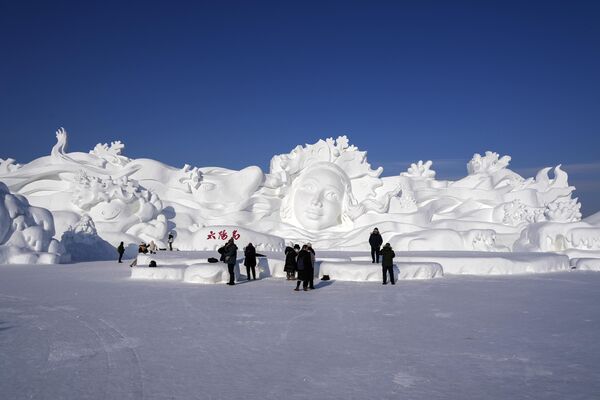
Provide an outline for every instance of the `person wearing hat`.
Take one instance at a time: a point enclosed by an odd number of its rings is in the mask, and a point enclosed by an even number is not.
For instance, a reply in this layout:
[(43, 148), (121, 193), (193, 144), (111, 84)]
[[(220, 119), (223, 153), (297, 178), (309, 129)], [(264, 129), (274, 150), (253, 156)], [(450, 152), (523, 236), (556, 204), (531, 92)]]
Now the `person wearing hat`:
[(371, 249), (372, 263), (379, 263), (380, 249), (383, 242), (382, 236), (380, 234), (378, 230), (378, 228), (374, 228), (373, 232), (371, 233), (369, 238), (369, 242)]
[(390, 244), (391, 243), (386, 243), (381, 251), (382, 261), (383, 285), (387, 285), (387, 274), (389, 271), (391, 285), (395, 284), (394, 278), (393, 263), (393, 259), (395, 256), (395, 254)]

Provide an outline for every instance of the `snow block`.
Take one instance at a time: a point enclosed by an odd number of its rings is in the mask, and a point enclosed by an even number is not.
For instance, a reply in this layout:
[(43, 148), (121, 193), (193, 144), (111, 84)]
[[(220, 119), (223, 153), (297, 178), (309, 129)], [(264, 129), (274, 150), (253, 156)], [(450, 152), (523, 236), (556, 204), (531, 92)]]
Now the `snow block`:
[(132, 279), (164, 280), (172, 280), (179, 281), (183, 280), (184, 276), (184, 272), (187, 267), (183, 266), (175, 267), (177, 266), (169, 266), (155, 267), (141, 266), (132, 267), (131, 276)]
[(394, 264), (399, 271), (398, 276), (398, 280), (425, 279), (430, 279), (438, 277), (443, 277), (443, 268), (439, 263), (431, 262), (399, 262)]
[[(227, 264), (221, 263), (207, 263), (205, 264), (198, 264), (190, 266), (185, 269), (183, 280), (186, 282), (194, 283), (209, 284), (226, 283), (229, 281), (229, 277)], [(239, 276), (239, 270), (236, 264), (236, 276)]]

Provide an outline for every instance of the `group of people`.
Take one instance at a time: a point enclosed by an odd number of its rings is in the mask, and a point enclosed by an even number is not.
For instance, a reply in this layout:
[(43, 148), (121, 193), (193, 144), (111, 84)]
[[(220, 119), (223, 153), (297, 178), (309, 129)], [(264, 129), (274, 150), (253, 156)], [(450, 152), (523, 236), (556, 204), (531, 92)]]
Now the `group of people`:
[(302, 246), (302, 248), (297, 244), (285, 248), (284, 253), (286, 257), (285, 259), (284, 270), (286, 273), (287, 280), (291, 280), (298, 279), (294, 290), (299, 292), (301, 283), (304, 291), (315, 289), (314, 288), (314, 277), (315, 253), (310, 242)]
[[(229, 280), (226, 285), (235, 285), (235, 266), (237, 259), (237, 252), (238, 248), (233, 239), (231, 237), (225, 245), (218, 249), (218, 251), (221, 255), (220, 260), (224, 262), (228, 265)], [(256, 250), (252, 243), (249, 243), (244, 249), (244, 265), (246, 268), (247, 275), (247, 280), (256, 280), (256, 275), (257, 255)]]
[[(152, 254), (156, 254), (159, 249), (153, 239), (148, 244), (141, 242), (138, 247), (138, 254), (145, 254), (149, 253)], [(119, 255), (118, 263), (122, 263), (122, 258), (125, 252), (124, 242), (122, 241), (117, 248), (117, 251)], [(174, 247), (172, 247), (174, 239), (173, 233), (169, 233), (168, 240), (169, 250), (172, 251)], [(130, 265), (131, 268), (137, 265), (137, 256)]]
[[(301, 247), (297, 244), (287, 246), (284, 251), (285, 257), (284, 269), (287, 280), (297, 280), (295, 290), (299, 292), (301, 284), (304, 291), (314, 290), (314, 280), (315, 252), (310, 242)], [(372, 263), (378, 263), (381, 256), (382, 264), (383, 285), (387, 285), (387, 276), (389, 275), (391, 285), (395, 284), (393, 268), (393, 261), (395, 254), (389, 242), (382, 246), (384, 240), (376, 227), (369, 236), (371, 251)], [(237, 261), (237, 252), (238, 248), (233, 238), (229, 238), (225, 245), (218, 249), (220, 256), (220, 261), (225, 262), (228, 266), (229, 280), (226, 285), (235, 285), (235, 265)], [(247, 274), (247, 280), (256, 280), (257, 252), (252, 243), (248, 243), (244, 250), (244, 264)], [(153, 240), (147, 245), (143, 242), (139, 245), (138, 253), (148, 253), (155, 254), (158, 248)], [(123, 242), (121, 242), (118, 249), (120, 264), (125, 250)], [(172, 250), (173, 234), (170, 233), (168, 239), (169, 249)], [(137, 266), (137, 258), (135, 258), (129, 267)]]

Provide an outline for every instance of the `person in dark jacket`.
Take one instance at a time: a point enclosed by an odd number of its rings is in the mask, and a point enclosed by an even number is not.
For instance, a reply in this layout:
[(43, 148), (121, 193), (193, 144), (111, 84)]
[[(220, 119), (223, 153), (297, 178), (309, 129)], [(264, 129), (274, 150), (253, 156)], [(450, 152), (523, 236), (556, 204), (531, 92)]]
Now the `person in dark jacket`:
[(295, 272), (297, 267), (297, 263), (296, 259), (299, 251), (300, 251), (300, 246), (296, 244), (293, 247), (287, 246), (284, 251), (285, 257), (286, 255), (284, 269), (286, 273), (286, 280), (295, 280)]
[(124, 246), (124, 242), (120, 242), (120, 243), (117, 249), (119, 256), (118, 262), (121, 263), (122, 263), (122, 258), (124, 254), (125, 250)]
[(227, 243), (224, 248), (224, 254), (223, 252), (224, 260), (228, 264), (229, 280), (228, 285), (235, 285), (235, 266), (237, 258), (237, 251), (238, 247), (235, 245), (233, 237)]
[(395, 284), (394, 278), (393, 265), (393, 259), (395, 256), (395, 254), (390, 244), (391, 243), (386, 243), (381, 251), (382, 261), (383, 285), (387, 284), (387, 274), (389, 271), (391, 285)]
[(314, 271), (316, 260), (316, 255), (311, 243), (307, 243), (307, 251), (309, 251), (311, 258), (311, 270), (309, 276), (309, 283), (308, 288), (311, 290), (315, 289), (314, 288)]
[(369, 238), (369, 242), (371, 249), (372, 263), (379, 263), (380, 249), (383, 242), (382, 236), (380, 234), (378, 230), (378, 228), (374, 228), (373, 232), (371, 233)]
[(308, 290), (309, 279), (312, 272), (312, 267), (311, 254), (308, 250), (308, 246), (303, 244), (302, 248), (298, 254), (297, 261), (298, 278), (296, 288), (293, 290), (298, 291), (301, 283), (302, 283), (304, 292)]
[(245, 255), (244, 264), (246, 267), (247, 275), (247, 279), (250, 280), (250, 273), (252, 273), (252, 279), (256, 281), (256, 275), (255, 268), (257, 264), (256, 254), (256, 250), (252, 243), (249, 243), (244, 250), (244, 257)]
[(173, 232), (170, 232), (168, 236), (168, 240), (169, 250), (172, 251), (173, 251), (173, 245), (174, 239)]

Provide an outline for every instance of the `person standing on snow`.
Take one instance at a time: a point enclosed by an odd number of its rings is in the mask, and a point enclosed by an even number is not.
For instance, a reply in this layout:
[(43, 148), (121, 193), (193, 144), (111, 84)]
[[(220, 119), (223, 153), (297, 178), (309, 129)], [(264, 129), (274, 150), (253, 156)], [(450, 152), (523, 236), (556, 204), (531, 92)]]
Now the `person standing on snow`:
[(387, 274), (389, 271), (391, 285), (395, 284), (394, 278), (393, 263), (393, 259), (395, 256), (395, 254), (390, 244), (391, 243), (386, 243), (381, 251), (382, 261), (383, 285), (387, 285)]
[(382, 236), (380, 234), (378, 230), (378, 228), (374, 228), (373, 232), (371, 233), (369, 238), (369, 242), (371, 249), (372, 263), (379, 263), (380, 249), (383, 242)]
[(256, 281), (256, 275), (255, 268), (257, 264), (256, 254), (256, 250), (252, 243), (249, 243), (244, 250), (244, 257), (245, 255), (244, 264), (246, 266), (247, 274), (247, 280), (250, 280), (250, 273), (252, 273), (252, 279)]
[(120, 243), (117, 249), (119, 256), (118, 263), (122, 263), (122, 258), (124, 254), (125, 250), (124, 246), (124, 242), (120, 242)]
[(286, 273), (286, 280), (295, 280), (295, 272), (297, 267), (297, 263), (296, 259), (300, 249), (299, 245), (295, 244), (296, 245), (286, 247), (284, 253), (286, 257), (285, 260), (284, 270)]
[(297, 268), (298, 272), (297, 283), (295, 291), (299, 291), (300, 283), (302, 283), (304, 291), (307, 291), (310, 277), (310, 273), (312, 272), (311, 258), (311, 254), (308, 250), (308, 246), (303, 244), (302, 248), (298, 254), (297, 261)]
[(173, 249), (172, 244), (173, 246), (174, 237), (172, 231), (170, 234), (169, 232), (168, 238), (169, 250), (172, 251)]
[(224, 247), (223, 257), (228, 266), (229, 280), (228, 285), (235, 285), (235, 266), (237, 259), (237, 251), (238, 247), (235, 244), (233, 238), (230, 238), (226, 245)]
[(307, 243), (307, 250), (310, 254), (311, 262), (311, 268), (309, 278), (309, 289), (312, 290), (314, 289), (314, 271), (316, 259), (316, 255), (311, 243)]

